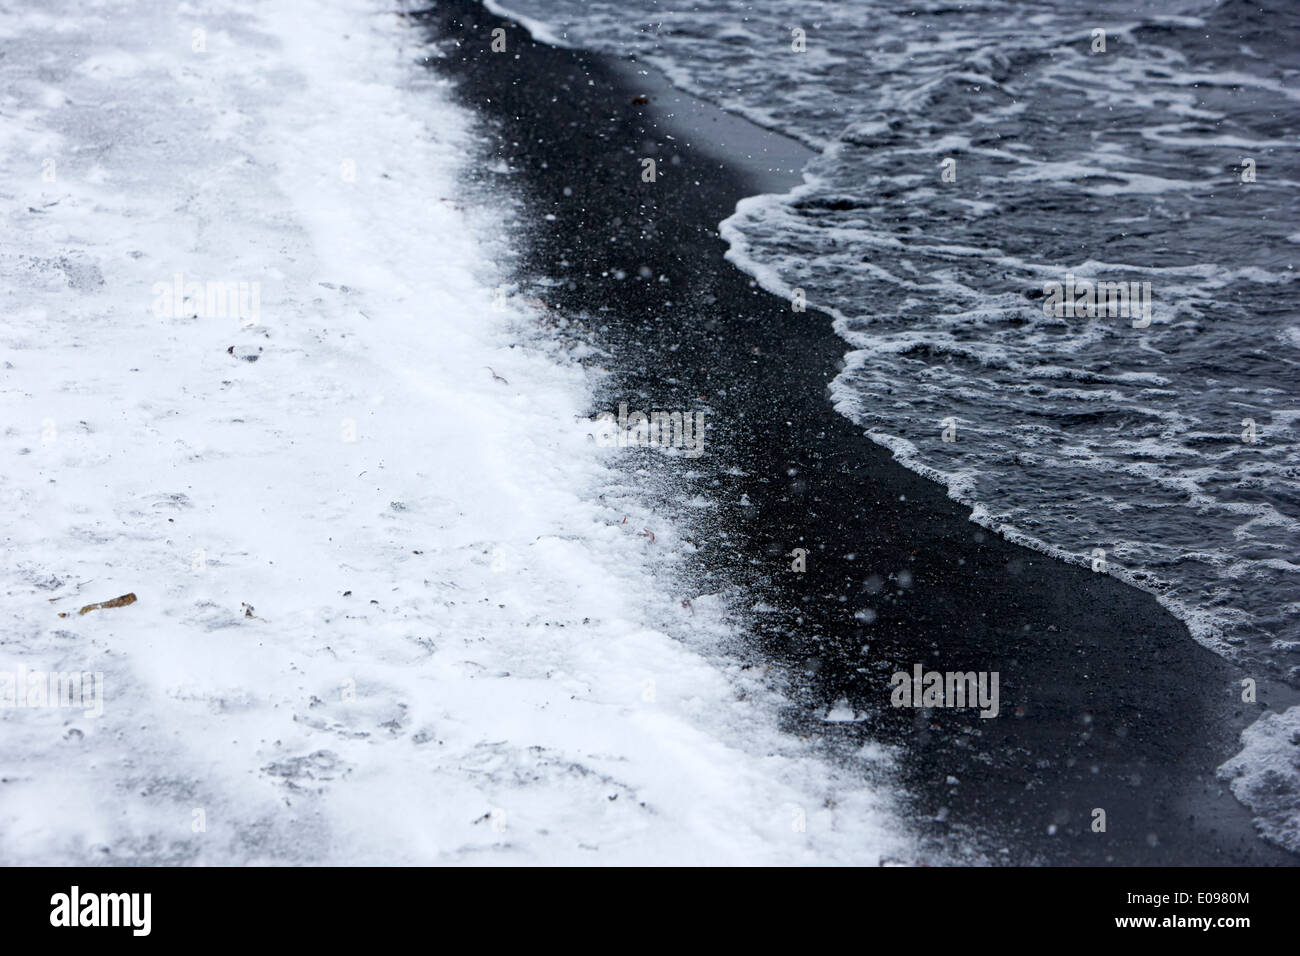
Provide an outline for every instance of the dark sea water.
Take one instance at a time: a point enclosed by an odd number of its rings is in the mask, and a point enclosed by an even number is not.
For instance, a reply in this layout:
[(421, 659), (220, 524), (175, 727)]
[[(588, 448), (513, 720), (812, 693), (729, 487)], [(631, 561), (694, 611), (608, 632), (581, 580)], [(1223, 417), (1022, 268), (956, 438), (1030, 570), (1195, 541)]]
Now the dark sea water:
[[(1154, 593), (1203, 643), (1258, 674), (1300, 687), (1300, 187), (1300, 1), (1132, 2), (1077, 0), (888, 3), (877, 0), (698, 0), (507, 0), (493, 5), (530, 18), (544, 39), (638, 57), (659, 67), (679, 86), (818, 150), (793, 193), (748, 198), (722, 226), (734, 262), (772, 291), (832, 315), (845, 344), (845, 366), (832, 387), (836, 407), (909, 467), (945, 484), (978, 521), (1018, 542), (1122, 578)], [(1300, 848), (1300, 708), (1256, 726), (1235, 772), (1278, 841)], [(1151, 283), (1150, 316), (1044, 314), (1044, 283), (1074, 281)], [(791, 321), (819, 321), (812, 313), (792, 313)]]

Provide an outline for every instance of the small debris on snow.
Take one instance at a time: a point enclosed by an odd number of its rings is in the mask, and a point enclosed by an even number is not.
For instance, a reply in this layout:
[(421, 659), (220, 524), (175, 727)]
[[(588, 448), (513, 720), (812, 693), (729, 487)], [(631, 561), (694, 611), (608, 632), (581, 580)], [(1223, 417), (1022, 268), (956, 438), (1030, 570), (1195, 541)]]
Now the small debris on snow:
[[(94, 610), (122, 607), (135, 603), (137, 599), (136, 595), (132, 592), (106, 601), (85, 605), (78, 612), (79, 616)], [(61, 612), (58, 617), (65, 618), (71, 615), (66, 612)]]

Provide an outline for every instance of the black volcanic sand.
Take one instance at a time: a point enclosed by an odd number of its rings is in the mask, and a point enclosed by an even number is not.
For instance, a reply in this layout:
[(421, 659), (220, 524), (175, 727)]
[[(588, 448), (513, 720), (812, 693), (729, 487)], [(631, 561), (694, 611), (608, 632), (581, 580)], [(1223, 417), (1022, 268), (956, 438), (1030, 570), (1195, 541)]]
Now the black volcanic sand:
[[(566, 315), (582, 316), (617, 371), (598, 409), (707, 410), (707, 453), (697, 460), (630, 450), (634, 466), (674, 491), (659, 503), (667, 520), (694, 515), (698, 593), (737, 588), (751, 606), (742, 656), (771, 667), (789, 698), (788, 729), (820, 740), (831, 757), (848, 757), (869, 741), (902, 747), (899, 781), (924, 846), (939, 856), (973, 849), (992, 862), (1078, 864), (1294, 864), (1300, 860), (1256, 837), (1249, 814), (1214, 776), (1215, 767), (1238, 750), (1238, 734), (1264, 707), (1237, 703), (1241, 673), (1201, 646), (1150, 596), (1113, 579), (1009, 543), (975, 525), (941, 487), (906, 470), (831, 407), (827, 390), (846, 349), (824, 314), (795, 312), (726, 261), (717, 226), (745, 195), (788, 188), (808, 154), (802, 147), (674, 91), (647, 69), (594, 54), (534, 44), (526, 30), (465, 0), (453, 0), (418, 14), (444, 53), (428, 65), (455, 79), (460, 99), (484, 118), (512, 175), (500, 177), (520, 195), (536, 230), (525, 238), (523, 279), (559, 281), (540, 294)], [(1000, 672), (1000, 716), (983, 720), (975, 710), (892, 708), (889, 676), (916, 663), (930, 670)], [(827, 711), (845, 697), (863, 720), (825, 722)], [(684, 502), (698, 493), (719, 503), (705, 524)], [(789, 553), (798, 546), (809, 550), (807, 573), (793, 573)], [(490, 53), (491, 29), (506, 29), (507, 53)], [(657, 159), (657, 182), (642, 182), (643, 157)], [(1107, 811), (1106, 832), (1092, 832), (1093, 807)]]

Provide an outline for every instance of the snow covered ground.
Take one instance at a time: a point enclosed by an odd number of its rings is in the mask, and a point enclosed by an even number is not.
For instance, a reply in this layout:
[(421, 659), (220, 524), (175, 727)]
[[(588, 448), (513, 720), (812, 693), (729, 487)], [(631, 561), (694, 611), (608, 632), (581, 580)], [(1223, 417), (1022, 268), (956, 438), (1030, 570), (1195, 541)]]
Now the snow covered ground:
[[(479, 153), (471, 120), (418, 62), (420, 37), (392, 0), (279, 0), (275, 3), (33, 0), (0, 8), (0, 359), (2, 551), (0, 577), (0, 863), (867, 863), (912, 852), (886, 798), (776, 729), (772, 694), (714, 652), (733, 626), (721, 599), (681, 591), (689, 535), (639, 511), (616, 450), (596, 447), (586, 418), (594, 373), (540, 332), (538, 308), (514, 298), (493, 309), (509, 255), (509, 207), (466, 196), (460, 176)], [(102, 707), (44, 705), (18, 674), (102, 673)], [(136, 603), (78, 614), (79, 607), (129, 593)]]

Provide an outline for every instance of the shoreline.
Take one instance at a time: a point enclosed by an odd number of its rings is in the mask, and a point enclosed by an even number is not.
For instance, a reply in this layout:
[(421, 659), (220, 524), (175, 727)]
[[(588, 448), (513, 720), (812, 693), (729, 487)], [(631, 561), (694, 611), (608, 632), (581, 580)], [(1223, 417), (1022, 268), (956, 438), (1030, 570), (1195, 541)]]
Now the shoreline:
[[(464, 0), (423, 12), (449, 55), (430, 64), (456, 78), (455, 96), (497, 126), (501, 157), (512, 170), (537, 231), (526, 240), (524, 274), (557, 281), (545, 294), (565, 312), (596, 316), (614, 369), (605, 405), (636, 396), (648, 408), (709, 408), (709, 451), (695, 462), (666, 457), (647, 466), (671, 474), (686, 498), (699, 494), (720, 502), (718, 534), (698, 542), (701, 591), (735, 581), (766, 609), (753, 614), (753, 658), (778, 668), (790, 699), (789, 728), (819, 739), (831, 756), (848, 757), (875, 743), (902, 748), (902, 777), (918, 827), (934, 853), (952, 853), (951, 842), (978, 843), (987, 858), (1015, 864), (1296, 864), (1298, 858), (1256, 836), (1250, 814), (1215, 777), (1216, 766), (1239, 751), (1238, 736), (1265, 708), (1234, 703), (1239, 670), (1201, 646), (1149, 593), (1009, 542), (976, 525), (944, 488), (905, 468), (832, 408), (826, 392), (847, 348), (822, 312), (796, 313), (728, 261), (718, 227), (740, 199), (798, 177), (797, 159), (806, 147), (683, 93), (648, 66), (535, 42), (522, 27)], [(999, 672), (1002, 715), (986, 721), (976, 711), (895, 709), (889, 705), (889, 676), (921, 664), (926, 670)], [(506, 29), (508, 56), (489, 52), (490, 30)], [(807, 573), (791, 572), (789, 553), (807, 549)], [(657, 181), (642, 182), (644, 158), (656, 158)], [(1106, 833), (1090, 829), (1097, 807), (1106, 811)]]

